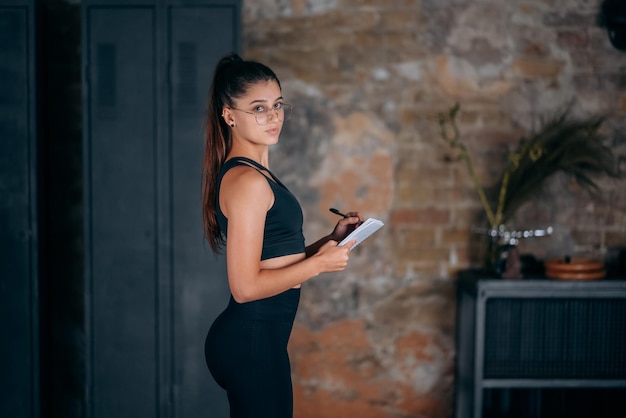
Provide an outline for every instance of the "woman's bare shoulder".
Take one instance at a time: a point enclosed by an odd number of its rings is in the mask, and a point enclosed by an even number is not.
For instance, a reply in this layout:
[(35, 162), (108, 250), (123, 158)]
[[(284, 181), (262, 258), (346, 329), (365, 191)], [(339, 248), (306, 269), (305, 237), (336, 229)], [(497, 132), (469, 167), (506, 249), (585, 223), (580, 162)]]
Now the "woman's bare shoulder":
[(252, 204), (270, 207), (273, 202), (273, 193), (266, 177), (255, 169), (248, 166), (238, 166), (230, 169), (223, 177), (220, 192), (220, 200), (224, 202), (228, 207), (231, 204)]
[(238, 188), (241, 187), (255, 187), (268, 186), (266, 178), (264, 175), (254, 168), (246, 165), (241, 165), (232, 168), (225, 173), (222, 180), (222, 187), (229, 187), (234, 186)]

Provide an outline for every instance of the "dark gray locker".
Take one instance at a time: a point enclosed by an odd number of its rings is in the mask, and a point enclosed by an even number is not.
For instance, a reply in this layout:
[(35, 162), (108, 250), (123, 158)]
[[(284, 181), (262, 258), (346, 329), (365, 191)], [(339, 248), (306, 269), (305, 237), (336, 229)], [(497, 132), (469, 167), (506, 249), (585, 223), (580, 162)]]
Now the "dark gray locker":
[(39, 405), (38, 294), (38, 238), (36, 182), (37, 178), (36, 139), (34, 24), (34, 1), (0, 1), (0, 271), (0, 326), (3, 336), (0, 348), (0, 417), (39, 417)]
[(181, 2), (83, 1), (84, 116), (86, 293), (87, 383), (87, 416), (96, 418), (228, 416), (225, 393), (213, 383), (204, 364), (203, 343), (210, 323), (226, 304), (228, 293), (223, 257), (214, 257), (203, 239), (200, 199), (203, 140), (203, 119), (208, 89), (217, 59), (229, 51), (238, 50), (240, 2)]
[[(176, 398), (176, 417), (229, 416), (223, 393), (209, 380), (204, 359), (204, 338), (211, 322), (225, 306), (228, 295), (224, 262), (215, 259), (204, 240), (200, 216), (201, 198), (201, 167), (203, 152), (203, 119), (209, 86), (215, 64), (223, 54), (235, 49), (237, 38), (233, 25), (237, 18), (237, 10), (232, 7), (173, 7), (168, 9), (168, 48), (171, 65), (170, 121), (172, 133), (168, 139), (171, 147), (172, 175), (172, 268), (174, 280), (174, 335)], [(212, 402), (209, 393), (215, 393), (218, 401)]]
[(102, 417), (125, 416), (155, 416), (158, 406), (155, 389), (158, 371), (157, 321), (158, 317), (158, 271), (159, 267), (157, 218), (156, 138), (155, 73), (154, 10), (147, 8), (94, 8), (88, 11), (89, 95), (87, 103), (89, 118), (86, 162), (88, 166), (88, 226), (90, 239), (87, 243), (89, 307), (90, 316), (88, 325), (89, 365), (93, 409)]

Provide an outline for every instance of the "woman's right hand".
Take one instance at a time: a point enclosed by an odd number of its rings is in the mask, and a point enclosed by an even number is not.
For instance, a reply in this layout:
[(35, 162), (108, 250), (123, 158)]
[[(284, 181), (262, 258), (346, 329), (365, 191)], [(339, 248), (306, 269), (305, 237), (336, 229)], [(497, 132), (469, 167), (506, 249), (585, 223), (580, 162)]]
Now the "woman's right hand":
[(356, 243), (356, 239), (350, 241), (342, 246), (338, 246), (337, 241), (331, 240), (322, 245), (314, 256), (320, 264), (320, 268), (321, 272), (332, 272), (341, 271), (345, 269), (348, 263), (351, 248)]

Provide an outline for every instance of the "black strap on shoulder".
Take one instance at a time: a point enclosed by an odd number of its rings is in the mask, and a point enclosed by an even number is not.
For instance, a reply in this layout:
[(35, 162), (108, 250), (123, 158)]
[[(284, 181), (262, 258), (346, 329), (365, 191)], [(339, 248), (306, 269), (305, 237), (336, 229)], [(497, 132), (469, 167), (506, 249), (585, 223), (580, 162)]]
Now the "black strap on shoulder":
[(249, 158), (240, 156), (235, 156), (225, 162), (224, 166), (225, 165), (230, 164), (228, 165), (239, 166), (246, 165), (256, 169), (258, 171), (265, 176), (263, 173), (264, 172), (268, 173), (273, 181), (283, 187), (285, 187), (279, 179), (268, 169), (259, 163)]

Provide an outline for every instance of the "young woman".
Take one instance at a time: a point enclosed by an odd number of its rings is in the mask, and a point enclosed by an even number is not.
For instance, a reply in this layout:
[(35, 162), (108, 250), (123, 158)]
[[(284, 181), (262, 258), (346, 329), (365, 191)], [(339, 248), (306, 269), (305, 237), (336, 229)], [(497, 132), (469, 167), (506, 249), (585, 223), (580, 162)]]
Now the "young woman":
[(219, 252), (225, 247), (228, 279), (231, 295), (228, 305), (211, 326), (205, 343), (205, 354), (208, 367), (216, 382), (227, 391), (231, 418), (291, 418), (293, 411), (292, 385), (287, 346), (300, 296), (300, 284), (322, 273), (340, 271), (347, 266), (352, 242), (342, 246), (336, 245), (363, 220), (357, 212), (351, 212), (337, 224), (331, 234), (306, 247), (302, 231), (303, 215), (298, 201), (269, 169), (269, 146), (277, 143), (284, 122), (289, 118), (293, 107), (284, 102), (279, 81), (273, 71), (263, 64), (244, 60), (234, 54), (223, 58), (217, 65), (211, 88), (207, 119), (203, 187), (203, 215), (207, 239), (214, 251)]

